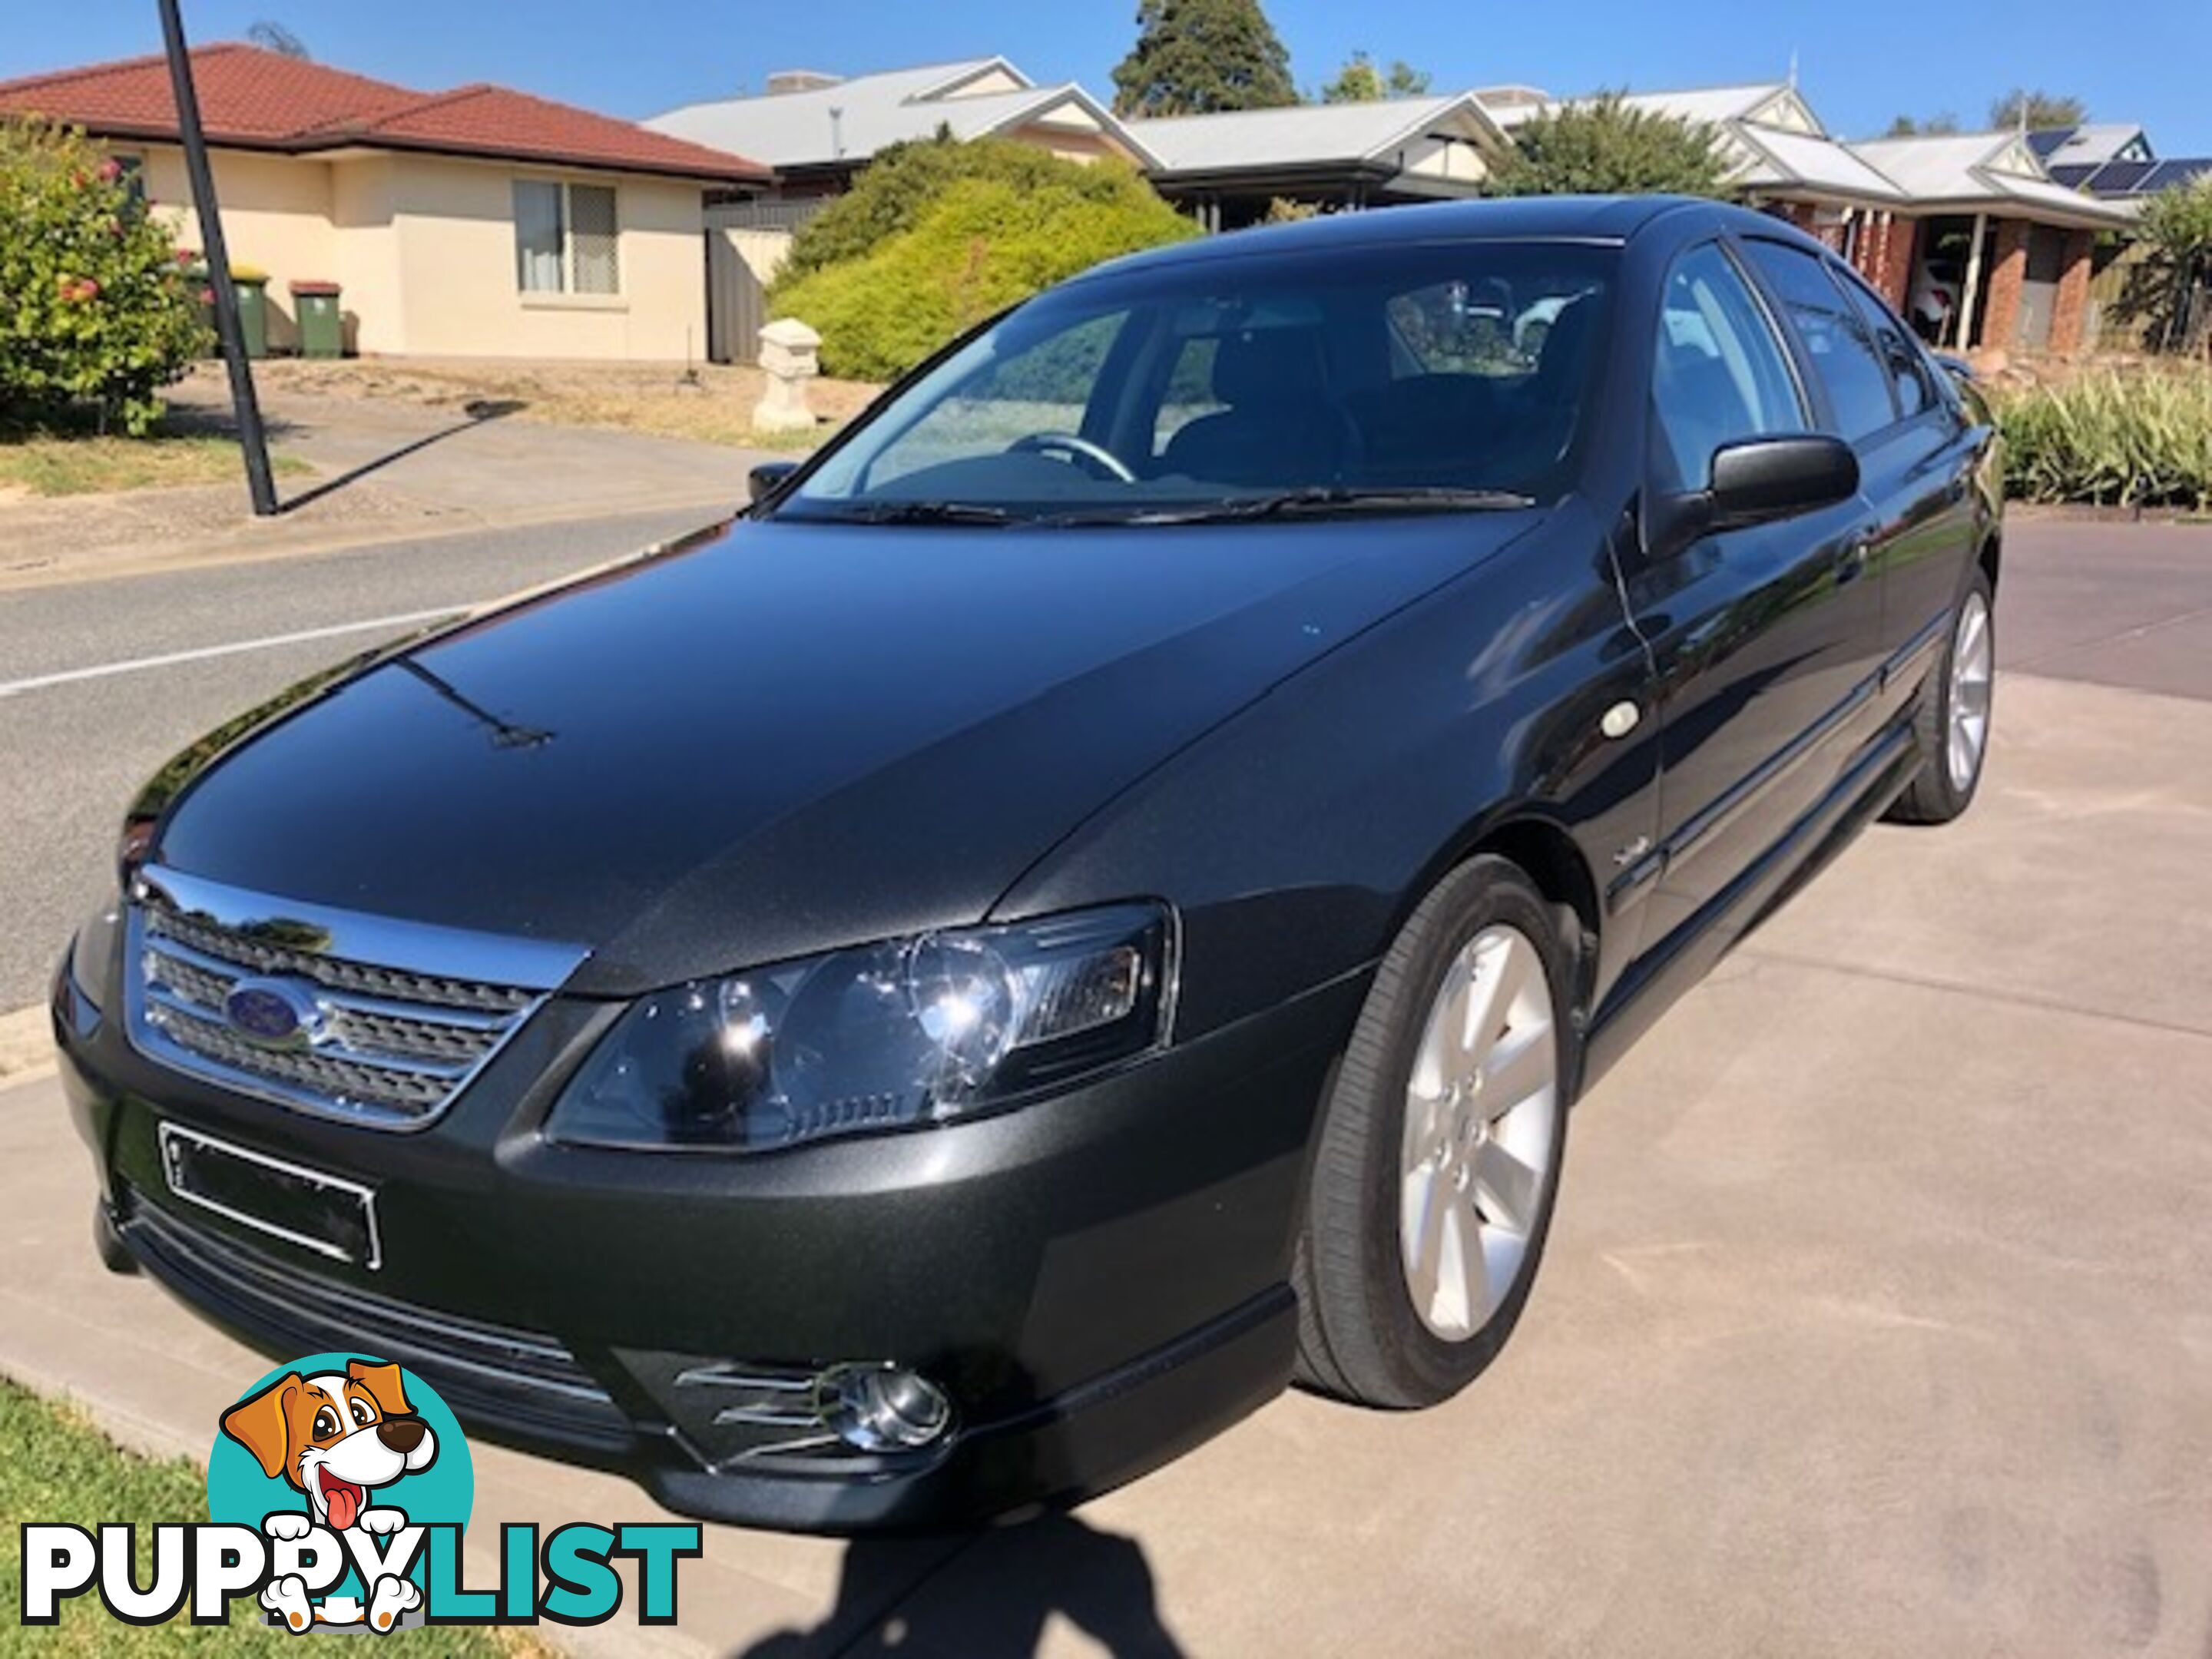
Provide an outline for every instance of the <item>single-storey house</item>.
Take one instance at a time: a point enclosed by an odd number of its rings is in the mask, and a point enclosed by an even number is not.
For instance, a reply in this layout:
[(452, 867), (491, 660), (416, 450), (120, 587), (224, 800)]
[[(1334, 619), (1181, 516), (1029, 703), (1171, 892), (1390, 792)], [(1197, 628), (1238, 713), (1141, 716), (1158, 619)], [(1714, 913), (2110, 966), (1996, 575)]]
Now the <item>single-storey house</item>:
[(1327, 208), (1356, 208), (1474, 195), (1510, 141), (1473, 94), (1356, 101), (1133, 120), (1127, 129), (1158, 159), (1151, 176), (1164, 196), (1192, 211), (1209, 230), (1231, 229), (1261, 220), (1276, 199)]
[(775, 181), (724, 189), (713, 196), (707, 216), (711, 355), (717, 361), (748, 360), (765, 316), (764, 291), (788, 250), (792, 233), (838, 195), (884, 148), (945, 134), (964, 142), (993, 137), (1034, 146), (1066, 159), (1086, 163), (1110, 157), (1147, 170), (1156, 161), (1108, 107), (1076, 83), (1038, 86), (1004, 57), (992, 57), (849, 76), (796, 69), (770, 74), (763, 94), (692, 104), (653, 117), (644, 125), (656, 133), (757, 158), (774, 168)]
[[(1932, 340), (1948, 348), (2074, 351), (2090, 343), (2094, 329), (2088, 290), (2099, 233), (2125, 231), (2133, 212), (2055, 180), (2035, 149), (2018, 131), (1913, 137), (1850, 143), (1830, 136), (1793, 82), (1632, 94), (1627, 105), (1712, 127), (1729, 164), (1728, 182), (1746, 198), (1831, 243)], [(1552, 103), (1514, 87), (1491, 108), (1508, 131)]]
[[(290, 283), (337, 282), (351, 346), (366, 353), (679, 361), (706, 348), (702, 248), (707, 191), (766, 184), (769, 173), (758, 162), (568, 106), (486, 83), (428, 94), (240, 44), (218, 44), (194, 51), (191, 64), (231, 260), (269, 274), (272, 345), (282, 349), (297, 342)], [(152, 56), (0, 82), (0, 113), (41, 117), (82, 127), (135, 172), (150, 206), (175, 218), (181, 244), (199, 245), (166, 59)]]
[(930, 138), (942, 131), (963, 141), (994, 137), (1036, 146), (1067, 159), (1087, 161), (1110, 156), (1144, 168), (1153, 161), (1111, 111), (1074, 82), (1038, 87), (1005, 58), (994, 57), (845, 77), (812, 70), (781, 70), (768, 76), (763, 94), (690, 105), (648, 118), (647, 129), (680, 139), (757, 158), (775, 169), (775, 185), (760, 198), (797, 204), (842, 193), (878, 152), (896, 143)]

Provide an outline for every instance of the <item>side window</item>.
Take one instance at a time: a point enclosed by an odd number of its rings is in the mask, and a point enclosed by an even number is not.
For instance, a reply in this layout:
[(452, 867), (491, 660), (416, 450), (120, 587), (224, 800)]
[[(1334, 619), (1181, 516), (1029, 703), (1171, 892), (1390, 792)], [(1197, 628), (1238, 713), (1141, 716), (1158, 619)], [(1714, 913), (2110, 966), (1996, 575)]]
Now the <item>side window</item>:
[(1655, 465), (1674, 489), (1698, 489), (1709, 483), (1712, 453), (1724, 444), (1755, 437), (1807, 430), (1807, 414), (1784, 350), (1764, 310), (1730, 258), (1717, 244), (1707, 243), (1680, 255), (1666, 279), (1653, 370)]
[(1799, 249), (1760, 239), (1751, 239), (1745, 245), (1751, 259), (1779, 296), (1799, 337), (1803, 341), (1835, 410), (1839, 435), (1854, 443), (1888, 426), (1899, 418), (1890, 390), (1890, 374), (1864, 323), (1828, 275), (1820, 259)]
[(1888, 308), (1863, 283), (1846, 276), (1842, 283), (1872, 334), (1887, 367), (1900, 418), (1908, 420), (1937, 405), (1941, 399), (1922, 350)]

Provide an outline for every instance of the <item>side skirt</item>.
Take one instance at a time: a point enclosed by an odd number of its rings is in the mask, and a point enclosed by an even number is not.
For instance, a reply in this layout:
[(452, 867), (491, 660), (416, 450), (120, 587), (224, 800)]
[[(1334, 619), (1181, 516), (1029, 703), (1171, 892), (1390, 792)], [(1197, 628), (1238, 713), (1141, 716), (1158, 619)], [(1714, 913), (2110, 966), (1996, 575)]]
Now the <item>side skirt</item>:
[(1593, 1021), (1585, 1051), (1584, 1088), (1595, 1082), (1681, 995), (1698, 983), (1733, 946), (1774, 913), (1836, 856), (1907, 787), (1922, 761), (1909, 723), (1894, 724), (1873, 740), (1832, 787), (1753, 865), (1669, 938), (1651, 949), (1621, 977)]

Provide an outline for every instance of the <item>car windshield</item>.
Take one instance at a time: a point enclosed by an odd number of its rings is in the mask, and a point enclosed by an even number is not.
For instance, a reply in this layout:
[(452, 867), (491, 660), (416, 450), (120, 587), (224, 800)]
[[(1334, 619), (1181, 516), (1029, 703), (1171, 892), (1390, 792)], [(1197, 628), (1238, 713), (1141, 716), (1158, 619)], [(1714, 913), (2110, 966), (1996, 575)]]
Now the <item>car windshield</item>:
[(1087, 524), (1270, 516), (1277, 513), (1475, 509), (1547, 503), (1565, 490), (1583, 427), (1607, 308), (1612, 252), (1583, 244), (1467, 241), (1172, 261), (1080, 280), (1018, 307), (885, 401), (774, 509), (781, 516), (875, 522)]

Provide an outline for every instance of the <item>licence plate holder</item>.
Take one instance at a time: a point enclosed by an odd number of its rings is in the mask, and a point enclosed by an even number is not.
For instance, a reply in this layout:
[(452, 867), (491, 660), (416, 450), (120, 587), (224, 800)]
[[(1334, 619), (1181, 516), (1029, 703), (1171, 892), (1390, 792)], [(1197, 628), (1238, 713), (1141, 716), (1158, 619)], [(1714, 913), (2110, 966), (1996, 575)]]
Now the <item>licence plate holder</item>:
[(364, 1184), (233, 1144), (167, 1121), (158, 1126), (161, 1164), (169, 1192), (179, 1200), (224, 1217), (233, 1223), (333, 1261), (374, 1272), (381, 1266), (381, 1244), (373, 1189)]

